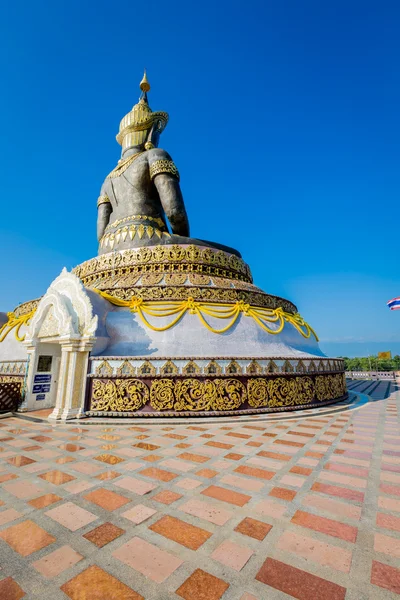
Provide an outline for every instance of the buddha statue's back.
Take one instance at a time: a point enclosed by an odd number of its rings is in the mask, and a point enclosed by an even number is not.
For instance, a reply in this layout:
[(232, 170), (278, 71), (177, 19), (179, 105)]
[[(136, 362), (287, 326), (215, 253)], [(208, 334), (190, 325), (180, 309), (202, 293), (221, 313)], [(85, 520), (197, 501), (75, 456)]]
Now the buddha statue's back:
[[(168, 121), (168, 114), (164, 112), (152, 112), (148, 104), (147, 95), (150, 87), (145, 74), (140, 86), (142, 93), (140, 100), (122, 120), (117, 140), (122, 146), (122, 158), (104, 181), (98, 201), (98, 213), (97, 232), (99, 244), (99, 255), (112, 251), (151, 245), (178, 244), (191, 244), (214, 247), (239, 255), (237, 251), (219, 244), (189, 238), (189, 225), (179, 182), (179, 173), (168, 152), (157, 147), (160, 135)], [(171, 229), (169, 233), (167, 222)]]

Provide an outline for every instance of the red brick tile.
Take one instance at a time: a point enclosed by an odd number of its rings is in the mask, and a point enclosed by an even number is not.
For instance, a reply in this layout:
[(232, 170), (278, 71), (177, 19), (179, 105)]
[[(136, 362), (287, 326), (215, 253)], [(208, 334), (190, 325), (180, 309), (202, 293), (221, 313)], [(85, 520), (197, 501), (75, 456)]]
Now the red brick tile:
[(79, 445), (75, 444), (66, 443), (59, 446), (60, 449), (65, 450), (71, 452), (77, 452), (77, 451), (85, 449), (84, 447)]
[(346, 573), (350, 572), (352, 560), (352, 552), (347, 549), (323, 542), (310, 536), (299, 534), (286, 529), (279, 539), (276, 548), (293, 554), (304, 559), (321, 565), (330, 567), (332, 569)]
[(259, 478), (261, 479), (270, 480), (276, 473), (272, 471), (268, 471), (263, 469), (251, 467), (245, 465), (241, 465), (235, 469), (235, 472), (250, 476)]
[(322, 453), (317, 452), (313, 451), (307, 451), (306, 453), (305, 451), (305, 456), (308, 457), (312, 458), (316, 458), (320, 459), (324, 457), (324, 454)]
[(124, 461), (125, 459), (119, 457), (114, 455), (107, 454), (103, 454), (95, 457), (93, 459), (107, 464), (114, 465)]
[(380, 486), (380, 490), (384, 493), (388, 494), (389, 495), (393, 495), (400, 496), (400, 487), (398, 486), (385, 484), (381, 484)]
[(400, 473), (400, 466), (396, 465), (382, 463), (381, 466), (381, 470), (386, 471), (394, 472), (396, 473)]
[(290, 521), (296, 524), (324, 534), (339, 538), (353, 543), (356, 541), (358, 530), (357, 528), (337, 521), (302, 511), (296, 511), (296, 512)]
[(299, 600), (330, 600), (345, 600), (346, 588), (276, 560), (268, 557), (257, 574), (256, 579), (261, 582), (287, 594)]
[(176, 590), (176, 594), (183, 598), (185, 600), (219, 600), (229, 587), (229, 584), (222, 580), (200, 569), (196, 569), (190, 577)]
[(261, 451), (256, 454), (259, 456), (274, 459), (284, 461), (290, 461), (292, 458), (292, 456), (273, 452), (265, 451)]
[(314, 434), (303, 432), (299, 432), (294, 430), (290, 430), (286, 433), (293, 435), (295, 435), (305, 437), (313, 438), (316, 435)]
[(76, 478), (66, 473), (56, 470), (39, 475), (39, 477), (55, 485), (61, 485), (76, 479)]
[(364, 493), (357, 491), (351, 490), (337, 486), (319, 483), (320, 482), (316, 482), (312, 485), (311, 490), (319, 492), (338, 497), (344, 498), (348, 500), (352, 500), (358, 502), (364, 502)]
[(111, 523), (106, 522), (98, 527), (83, 535), (83, 537), (90, 541), (98, 547), (101, 548), (122, 535), (125, 531)]
[(218, 473), (217, 471), (210, 469), (202, 469), (198, 471), (197, 470), (196, 475), (200, 477), (211, 478), (212, 478), (219, 474)]
[(178, 454), (178, 458), (185, 460), (186, 460), (197, 463), (202, 463), (206, 462), (210, 460), (210, 456), (196, 455), (198, 454), (188, 453), (187, 452), (179, 455)]
[(152, 454), (152, 455), (145, 456), (141, 456), (140, 459), (145, 461), (148, 462), (155, 462), (164, 458), (163, 456), (159, 455)]
[(10, 473), (6, 473), (2, 475), (0, 475), (0, 484), (16, 478), (18, 477), (17, 475)]
[(118, 494), (114, 492), (103, 488), (100, 488), (84, 496), (85, 499), (109, 511), (115, 510), (123, 506), (131, 501), (130, 499)]
[(251, 435), (244, 434), (233, 432), (231, 432), (226, 435), (229, 436), (240, 438), (243, 439), (248, 439), (252, 437)]
[(285, 500), (291, 501), (295, 498), (296, 494), (296, 492), (295, 491), (280, 487), (273, 487), (269, 493), (270, 496), (276, 497)]
[(0, 598), (3, 600), (19, 600), (24, 597), (26, 597), (25, 593), (12, 577), (8, 577), (1, 580), (0, 583)]
[(400, 570), (394, 567), (381, 563), (377, 561), (373, 561), (372, 564), (371, 579), (371, 583), (385, 589), (389, 590), (394, 593), (400, 594)]
[(278, 444), (295, 447), (301, 448), (304, 447), (305, 444), (298, 442), (283, 440), (277, 439), (279, 440), (274, 440), (273, 444)]
[(170, 505), (171, 504), (182, 497), (182, 495), (174, 492), (170, 490), (163, 490), (151, 498), (153, 500), (166, 505)]
[(244, 455), (235, 453), (229, 453), (223, 457), (230, 460), (234, 460), (236, 461), (241, 459), (245, 456)]
[(109, 600), (113, 598), (120, 600), (143, 600), (145, 599), (129, 587), (97, 566), (94, 565), (89, 567), (81, 573), (69, 581), (63, 584), (60, 589), (72, 600)]
[(95, 478), (101, 481), (115, 479), (115, 478), (120, 476), (122, 474), (121, 473), (114, 471), (107, 471), (95, 476)]
[(201, 492), (204, 495), (238, 506), (243, 506), (252, 498), (250, 496), (236, 492), (217, 486), (211, 486)]
[(28, 520), (3, 530), (0, 534), (0, 537), (10, 546), (23, 557), (25, 557), (51, 544), (56, 541), (56, 539), (32, 521)]
[(358, 477), (363, 477), (367, 478), (369, 474), (369, 470), (358, 467), (357, 468), (331, 462), (324, 465), (324, 469), (340, 473), (351, 475)]
[(165, 481), (163, 482), (168, 482), (178, 477), (179, 476), (174, 473), (157, 468), (153, 467), (150, 467), (139, 472), (141, 475), (158, 480)]
[(19, 456), (14, 456), (11, 458), (7, 458), (7, 462), (14, 466), (15, 467), (25, 467), (25, 465), (29, 465), (34, 462), (37, 462), (26, 456), (18, 455)]
[(34, 508), (39, 509), (46, 507), (62, 499), (60, 496), (50, 493), (42, 496), (29, 501), (27, 502), (34, 507)]
[(133, 447), (139, 447), (137, 448), (143, 449), (147, 451), (151, 451), (156, 450), (160, 448), (160, 446), (148, 443), (139, 442), (139, 443), (133, 445)]
[(261, 541), (263, 540), (272, 528), (272, 525), (253, 519), (249, 517), (246, 517), (236, 526), (235, 531), (258, 540)]
[(212, 534), (205, 530), (190, 524), (171, 516), (165, 516), (148, 528), (153, 531), (173, 541), (192, 550), (196, 550), (206, 542), (210, 538)]
[(290, 469), (291, 474), (292, 473), (293, 473), (301, 475), (308, 476), (312, 474), (313, 470), (309, 468), (305, 468), (300, 466), (295, 466)]
[(234, 446), (231, 444), (224, 443), (218, 442), (207, 442), (206, 445), (218, 448), (225, 449), (230, 449)]
[(376, 518), (376, 522), (377, 526), (395, 531), (400, 532), (400, 518), (395, 516), (388, 515), (383, 513), (378, 513)]

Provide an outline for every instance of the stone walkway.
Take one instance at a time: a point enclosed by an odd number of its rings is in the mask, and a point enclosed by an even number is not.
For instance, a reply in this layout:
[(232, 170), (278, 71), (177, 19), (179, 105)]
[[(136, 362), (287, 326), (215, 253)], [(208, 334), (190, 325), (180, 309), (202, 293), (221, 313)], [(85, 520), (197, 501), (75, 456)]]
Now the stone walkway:
[(271, 420), (260, 418), (178, 424), (165, 422), (160, 425), (143, 422), (132, 425), (57, 425), (14, 418), (0, 419), (0, 600), (34, 599), (115, 600), (161, 599), (208, 600), (273, 600), (295, 598), (302, 600), (387, 600), (400, 597), (400, 436), (397, 393), (384, 400), (371, 401), (357, 410), (330, 414), (323, 410), (290, 419)]

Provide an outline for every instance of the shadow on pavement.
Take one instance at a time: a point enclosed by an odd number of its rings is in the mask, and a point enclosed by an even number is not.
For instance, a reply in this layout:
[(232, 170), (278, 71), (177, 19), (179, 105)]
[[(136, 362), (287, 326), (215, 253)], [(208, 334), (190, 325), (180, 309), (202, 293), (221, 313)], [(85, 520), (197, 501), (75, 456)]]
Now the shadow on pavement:
[(392, 394), (400, 389), (396, 383), (389, 381), (363, 380), (353, 380), (347, 379), (347, 386), (349, 390), (362, 393), (371, 397), (371, 399), (376, 401), (386, 399)]

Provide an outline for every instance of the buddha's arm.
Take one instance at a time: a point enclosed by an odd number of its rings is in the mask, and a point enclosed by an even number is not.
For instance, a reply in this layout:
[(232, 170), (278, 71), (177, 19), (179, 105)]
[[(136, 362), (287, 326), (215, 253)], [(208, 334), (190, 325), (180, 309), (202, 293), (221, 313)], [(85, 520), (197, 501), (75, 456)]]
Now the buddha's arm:
[(112, 211), (112, 206), (109, 199), (106, 195), (101, 195), (98, 200), (97, 205), (98, 209), (97, 228), (97, 238), (99, 242), (104, 234), (105, 229), (109, 222)]
[(158, 192), (164, 211), (171, 225), (172, 232), (177, 235), (189, 237), (189, 224), (178, 179), (174, 176), (167, 173), (159, 173), (154, 178), (154, 183)]

